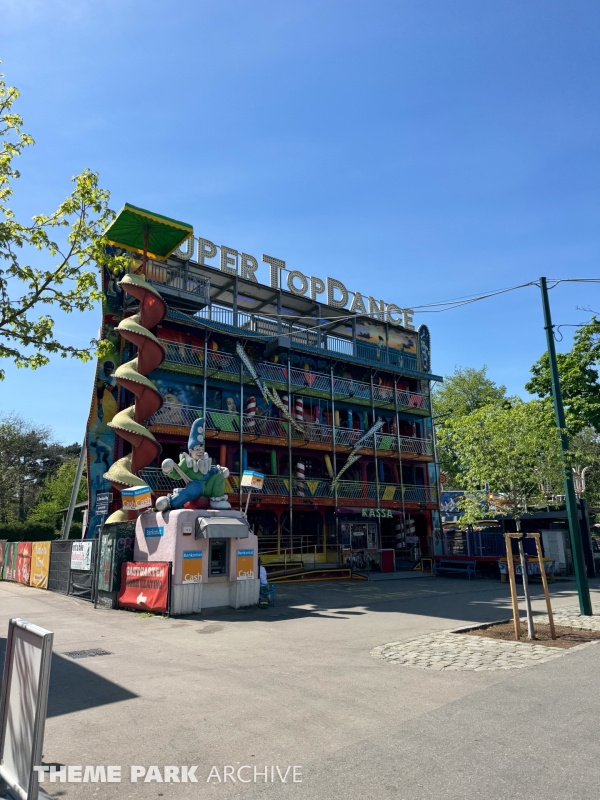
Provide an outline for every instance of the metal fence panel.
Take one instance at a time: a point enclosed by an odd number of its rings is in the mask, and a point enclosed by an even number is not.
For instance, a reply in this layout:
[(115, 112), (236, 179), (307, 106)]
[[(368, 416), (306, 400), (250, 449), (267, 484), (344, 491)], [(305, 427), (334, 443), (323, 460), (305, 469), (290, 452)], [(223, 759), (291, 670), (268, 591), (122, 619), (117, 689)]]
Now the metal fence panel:
[(70, 579), (70, 569), (72, 541), (69, 540), (65, 541), (53, 541), (51, 546), (50, 564), (48, 582), (48, 590), (58, 592), (66, 595), (69, 593)]

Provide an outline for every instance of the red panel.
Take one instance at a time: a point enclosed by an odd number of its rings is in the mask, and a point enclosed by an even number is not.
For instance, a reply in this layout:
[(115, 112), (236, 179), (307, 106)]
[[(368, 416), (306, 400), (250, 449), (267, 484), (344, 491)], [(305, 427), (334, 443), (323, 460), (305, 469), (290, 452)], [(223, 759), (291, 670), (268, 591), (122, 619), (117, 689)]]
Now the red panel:
[(18, 545), (18, 549), (16, 573), (16, 581), (29, 586), (30, 578), (32, 544), (29, 542), (20, 542)]
[(124, 562), (122, 566), (121, 588), (118, 597), (119, 607), (129, 608), (167, 613), (168, 606), (169, 571), (170, 565), (166, 562)]

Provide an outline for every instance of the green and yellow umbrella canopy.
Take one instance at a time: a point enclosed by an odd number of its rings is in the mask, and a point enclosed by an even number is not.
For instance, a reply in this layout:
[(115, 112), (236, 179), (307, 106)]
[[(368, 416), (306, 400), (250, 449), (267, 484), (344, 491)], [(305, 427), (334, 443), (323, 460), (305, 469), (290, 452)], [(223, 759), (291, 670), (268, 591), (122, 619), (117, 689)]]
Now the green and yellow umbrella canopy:
[(193, 233), (193, 226), (126, 203), (115, 219), (108, 227), (105, 232), (108, 242), (113, 245), (157, 259), (165, 259)]

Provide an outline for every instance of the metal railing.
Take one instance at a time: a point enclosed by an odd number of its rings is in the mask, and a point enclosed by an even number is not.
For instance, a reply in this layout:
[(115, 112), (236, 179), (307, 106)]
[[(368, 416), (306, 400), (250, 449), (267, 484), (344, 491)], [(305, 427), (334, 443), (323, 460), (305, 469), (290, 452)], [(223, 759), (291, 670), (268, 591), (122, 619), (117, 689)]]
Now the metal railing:
[(356, 342), (356, 356), (365, 360), (376, 363), (399, 367), (416, 371), (418, 367), (417, 357), (415, 356), (391, 349), (361, 342)]
[(289, 336), (293, 343), (327, 351), (357, 357), (378, 364), (383, 364), (418, 371), (418, 361), (416, 355), (407, 354), (400, 351), (357, 341), (355, 346), (352, 340), (320, 332), (318, 328), (306, 328), (286, 322), (284, 318), (278, 321), (242, 311), (234, 312), (232, 308), (212, 304), (195, 313), (197, 317), (229, 326), (238, 328), (271, 338), (281, 335)]
[(190, 427), (196, 419), (201, 418), (203, 414), (203, 408), (173, 403), (165, 403), (149, 420), (149, 425), (161, 425), (181, 427)]
[[(163, 339), (159, 339), (165, 350), (165, 361), (177, 364), (201, 368), (204, 364), (204, 352), (203, 348)], [(290, 367), (289, 372), (289, 382), (292, 388), (318, 392), (329, 395), (331, 391), (331, 375)], [(367, 383), (333, 376), (333, 394), (339, 398), (371, 400), (371, 386)], [(208, 370), (240, 376), (240, 363), (237, 357), (220, 351), (208, 350)], [(272, 362), (256, 362), (254, 366), (260, 378), (271, 383), (279, 384), (285, 390), (288, 384), (288, 369), (286, 365)], [(397, 389), (396, 394), (399, 407), (430, 410), (430, 396)], [(394, 404), (394, 387), (374, 385), (373, 390), (373, 399), (379, 403)]]
[[(291, 436), (293, 442), (333, 444), (334, 436), (336, 445), (342, 447), (353, 447), (360, 438), (364, 435), (364, 431), (313, 423), (298, 422), (299, 428), (291, 425)], [(241, 421), (243, 434), (249, 436), (278, 438), (287, 440), (290, 423), (284, 419), (269, 416), (242, 414)], [(149, 425), (162, 425), (178, 427), (191, 427), (194, 421), (203, 416), (203, 409), (199, 407), (166, 402), (149, 420)], [(240, 433), (240, 415), (219, 410), (207, 409), (206, 416), (206, 429), (221, 432)], [(433, 444), (432, 440), (409, 437), (400, 437), (401, 453), (433, 456)], [(397, 452), (398, 446), (398, 437), (393, 433), (375, 433), (377, 450)], [(374, 447), (373, 434), (362, 444), (362, 450)]]
[[(337, 483), (337, 494), (338, 500), (346, 499), (379, 500), (402, 502), (402, 493), (403, 489), (405, 502), (433, 503), (437, 501), (436, 487), (392, 484), (358, 481), (346, 481), (342, 480)], [(303, 479), (292, 477), (292, 496), (308, 498), (334, 498), (335, 491), (331, 480), (307, 477)], [(164, 475), (160, 468), (149, 467), (141, 471), (140, 475), (153, 491), (163, 491), (170, 492), (183, 485), (183, 481), (175, 481)], [(290, 478), (285, 476), (265, 476), (262, 492), (253, 491), (255, 496), (290, 496)], [(238, 492), (239, 488), (239, 477), (231, 475), (228, 479), (231, 489), (226, 491)]]
[(146, 279), (152, 284), (157, 284), (161, 290), (171, 291), (180, 295), (188, 295), (202, 303), (208, 303), (210, 282), (207, 278), (197, 275), (187, 267), (175, 267), (149, 259), (146, 266)]
[[(501, 532), (454, 530), (446, 530), (443, 534), (444, 555), (486, 557), (496, 557), (500, 558), (506, 556), (506, 546), (503, 533)], [(533, 540), (524, 540), (525, 551), (526, 555), (536, 556), (535, 544)]]

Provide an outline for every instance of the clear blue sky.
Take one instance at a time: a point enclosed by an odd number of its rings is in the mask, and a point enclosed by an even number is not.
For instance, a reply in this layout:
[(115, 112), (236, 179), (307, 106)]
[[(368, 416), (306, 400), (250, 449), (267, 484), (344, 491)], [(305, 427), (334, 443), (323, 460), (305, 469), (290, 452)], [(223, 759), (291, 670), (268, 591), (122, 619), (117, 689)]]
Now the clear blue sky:
[[(553, 277), (597, 276), (599, 245), (599, 127), (600, 6), (596, 0), (452, 0), (107, 0), (0, 0), (0, 55), (8, 82), (21, 89), (19, 110), (37, 143), (22, 160), (13, 206), (21, 217), (52, 210), (70, 190), (69, 178), (87, 167), (98, 170), (116, 211), (125, 201), (193, 223), (196, 234), (254, 255), (271, 254), (309, 275), (338, 277), (349, 287), (405, 307), (512, 285), (545, 275)], [(532, 363), (546, 350), (538, 289), (530, 288), (445, 314), (417, 314), (414, 321), (431, 327), (434, 372), (447, 375), (456, 366), (488, 366), (490, 376), (521, 395)], [(94, 366), (59, 360), (36, 372), (9, 368), (0, 392), (0, 407), (51, 425), (63, 441), (81, 440), (91, 397)], [(600, 310), (600, 288), (568, 283), (550, 293), (556, 323), (577, 323), (589, 317), (578, 305)], [(97, 334), (99, 314), (57, 315), (57, 327), (68, 341), (84, 343)]]

